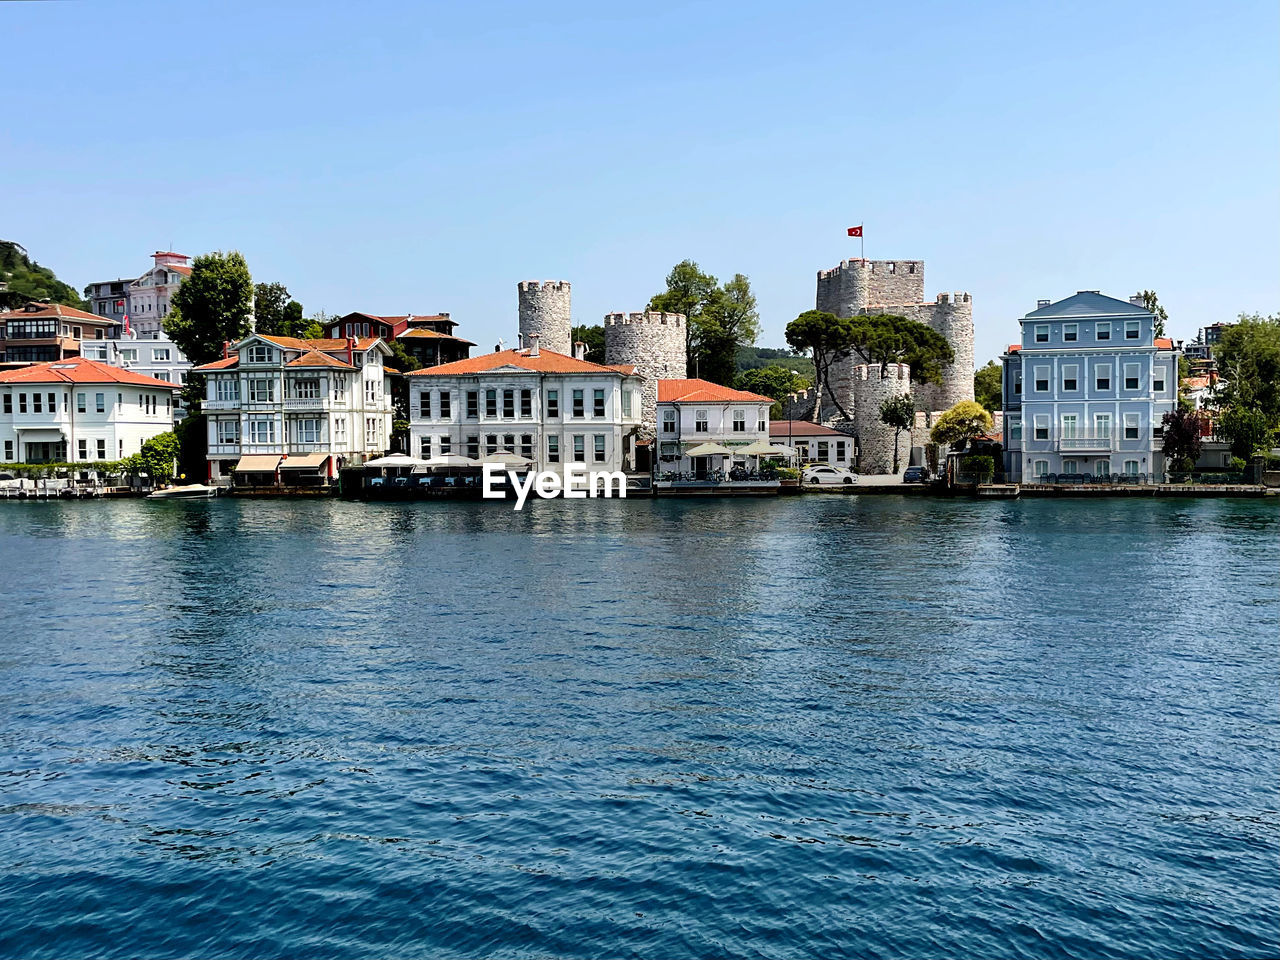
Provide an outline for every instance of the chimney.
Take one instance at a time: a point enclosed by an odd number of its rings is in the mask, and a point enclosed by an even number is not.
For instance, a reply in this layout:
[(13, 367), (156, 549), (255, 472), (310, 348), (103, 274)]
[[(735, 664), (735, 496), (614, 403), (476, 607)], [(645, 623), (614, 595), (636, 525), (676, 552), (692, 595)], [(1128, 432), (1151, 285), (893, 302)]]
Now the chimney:
[(524, 348), (525, 335), (521, 332), (517, 334), (517, 350), (523, 350)]
[(227, 359), (229, 356), (230, 341), (224, 341), (223, 344), (222, 355), (223, 359)]
[(1041, 309), (1047, 307), (1051, 305), (1051, 300), (1047, 299), (1041, 299), (1037, 301), (1037, 309)]
[(580, 341), (578, 341), (573, 344), (574, 358), (580, 360), (585, 360), (587, 349), (587, 343)]
[(354, 354), (357, 342), (355, 338), (348, 336), (346, 345), (347, 361), (348, 366), (354, 366)]
[(540, 357), (539, 335), (537, 334), (530, 334), (529, 339), (530, 343), (528, 356), (535, 358)]
[(1145, 308), (1145, 302), (1143, 296), (1140, 294), (1135, 294), (1129, 298), (1129, 304)]

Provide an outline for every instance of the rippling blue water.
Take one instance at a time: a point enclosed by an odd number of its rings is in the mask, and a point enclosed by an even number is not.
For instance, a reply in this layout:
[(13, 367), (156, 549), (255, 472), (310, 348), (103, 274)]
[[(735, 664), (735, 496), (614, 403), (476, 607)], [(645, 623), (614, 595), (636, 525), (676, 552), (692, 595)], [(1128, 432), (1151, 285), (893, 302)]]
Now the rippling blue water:
[(835, 496), (759, 502), (538, 502), (519, 515), (498, 504), (236, 503), (0, 504), (0, 955), (7, 957), (845, 957), (1266, 957), (1280, 953), (1280, 523), (1275, 504), (1255, 501), (963, 502)]

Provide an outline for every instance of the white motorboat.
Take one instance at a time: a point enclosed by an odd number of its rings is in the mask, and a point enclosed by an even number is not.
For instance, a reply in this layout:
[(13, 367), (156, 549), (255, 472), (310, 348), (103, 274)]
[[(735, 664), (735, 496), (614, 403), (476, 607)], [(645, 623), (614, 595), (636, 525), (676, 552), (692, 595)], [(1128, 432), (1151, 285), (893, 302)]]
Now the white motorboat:
[(217, 497), (219, 493), (219, 488), (196, 483), (196, 484), (177, 485), (153, 491), (147, 495), (146, 499), (205, 499)]

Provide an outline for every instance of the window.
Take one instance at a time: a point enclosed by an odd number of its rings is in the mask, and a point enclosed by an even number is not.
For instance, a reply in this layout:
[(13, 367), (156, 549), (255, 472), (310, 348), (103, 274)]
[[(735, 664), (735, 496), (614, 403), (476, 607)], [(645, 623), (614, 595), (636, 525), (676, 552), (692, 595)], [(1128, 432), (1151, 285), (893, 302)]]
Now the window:
[(1135, 440), (1139, 439), (1139, 415), (1135, 413), (1126, 413), (1124, 416), (1124, 439), (1129, 440)]
[[(12, 414), (12, 393), (5, 393), (3, 396), (3, 413), (8, 414)], [(80, 402), (79, 412), (84, 413), (84, 394), (79, 394)]]
[(425, 436), (420, 439), (420, 459), (431, 459), (431, 438)]
[(167, 348), (156, 348), (152, 350), (152, 356), (153, 362), (166, 362), (170, 360), (170, 350)]
[(1124, 389), (1129, 390), (1138, 390), (1140, 387), (1140, 371), (1139, 364), (1125, 364), (1125, 370)]
[(56, 397), (55, 393), (51, 392), (47, 394), (48, 408), (48, 412), (51, 414), (56, 414), (57, 410)]
[(1165, 372), (1164, 368), (1157, 368), (1154, 374), (1152, 384), (1152, 390), (1157, 394), (1162, 394), (1165, 390)]
[(632, 391), (623, 389), (621, 394), (622, 414), (623, 418), (630, 418), (632, 415)]
[(528, 389), (522, 389), (520, 392), (520, 418), (532, 418), (532, 391)]
[(1095, 465), (1095, 475), (1101, 477), (1109, 476), (1110, 472), (1110, 461), (1105, 459), (1103, 460), (1099, 460)]
[(120, 357), (122, 361), (132, 362), (136, 362), (138, 353), (137, 348), (120, 348)]
[(1078, 388), (1078, 366), (1074, 365), (1064, 365), (1063, 370), (1063, 391), (1076, 391)]
[(486, 413), (485, 414), (486, 418), (497, 418), (497, 389), (487, 389), (485, 392)]
[(380, 381), (374, 380), (365, 380), (365, 395), (366, 405), (372, 406), (376, 405), (381, 394), (380, 391), (381, 385)]
[(1139, 465), (1137, 460), (1124, 460), (1124, 472), (1126, 475), (1135, 476), (1139, 473), (1138, 469)]
[(593, 417), (602, 419), (605, 415), (605, 390), (596, 388), (593, 392)]
[(829, 461), (829, 441), (817, 441), (817, 459), (821, 461)]
[(1048, 474), (1048, 470), (1049, 464), (1047, 460), (1036, 460), (1034, 463), (1033, 475), (1038, 478), (1042, 478)]
[(367, 417), (365, 423), (366, 423), (365, 438), (366, 446), (371, 447), (376, 446), (378, 441), (379, 427), (379, 419), (376, 417)]
[(1034, 433), (1033, 435), (1035, 440), (1049, 440), (1049, 434), (1048, 417), (1045, 415), (1036, 415), (1034, 422)]
[(106, 450), (106, 439), (98, 439), (96, 445), (97, 460), (105, 460), (107, 455)]
[(1049, 389), (1049, 368), (1045, 366), (1039, 366), (1035, 368), (1035, 390), (1038, 392), (1047, 392)]
[(24, 414), (28, 412), (27, 401), (27, 394), (23, 393), (19, 393), (19, 412)]
[(219, 378), (216, 382), (216, 400), (227, 402), (240, 400), (240, 382), (238, 378)]
[(1078, 425), (1078, 419), (1076, 415), (1072, 414), (1068, 414), (1061, 417), (1061, 438), (1066, 439), (1075, 439), (1078, 435), (1077, 427)]
[(83, 438), (78, 440), (78, 459), (83, 461), (88, 459), (88, 440)]
[(515, 416), (515, 409), (514, 390), (507, 389), (502, 391), (502, 414), (505, 419), (513, 419)]
[(347, 389), (347, 375), (343, 373), (334, 374), (334, 395), (335, 399), (345, 401)]
[(1019, 375), (1015, 380), (1013, 390), (1015, 396), (1020, 396), (1022, 392), (1022, 382)]
[(95, 409), (97, 413), (105, 413), (105, 393), (97, 393), (95, 396)]
[(1049, 325), (1038, 325), (1034, 327), (1034, 342), (1039, 343), (1049, 343)]
[(43, 402), (42, 394), (37, 392), (32, 394), (33, 412), (36, 413), (43, 413), (42, 401)]
[(1111, 338), (1111, 324), (1108, 322), (1098, 322), (1095, 327), (1095, 339), (1098, 341), (1109, 341)]
[(572, 417), (585, 417), (584, 398), (583, 390), (579, 389), (572, 390)]
[(837, 462), (842, 462), (846, 460), (846, 441), (835, 441), (836, 459)]
[(1136, 320), (1125, 321), (1125, 340), (1137, 340), (1140, 336), (1140, 321)]
[(466, 391), (466, 418), (473, 420), (478, 419), (479, 415), (478, 410), (478, 391)]
[(300, 443), (321, 443), (321, 420), (308, 418), (297, 420), (296, 425), (296, 441)]
[(708, 412), (705, 410), (697, 410), (695, 413), (695, 432), (704, 433), (709, 432), (708, 417)]
[(11, 462), (14, 458), (14, 443), (11, 439), (4, 441), (4, 459)]
[(217, 421), (217, 442), (222, 443), (238, 443), (240, 439), (240, 423), (238, 419), (227, 419)]
[(547, 436), (547, 457), (549, 463), (558, 463), (560, 460), (559, 443), (559, 437), (554, 435)]
[(431, 400), (431, 391), (423, 391), (420, 395), (420, 399), (419, 411), (420, 419), (431, 419), (432, 415), (431, 409), (432, 405)]
[(447, 435), (441, 435), (439, 438), (439, 451), (441, 455), (445, 455), (451, 453), (451, 437)]
[(511, 434), (503, 435), (503, 443), (502, 448), (504, 452), (509, 452), (513, 453), (515, 448), (515, 436)]
[(273, 350), (266, 345), (256, 344), (248, 348), (247, 355), (247, 363), (271, 363)]
[(547, 416), (554, 418), (559, 417), (559, 401), (558, 390), (548, 390), (546, 403), (547, 411)]
[(1108, 413), (1096, 413), (1094, 416), (1094, 433), (1096, 438), (1101, 439), (1110, 439), (1111, 435), (1111, 415)]
[(1078, 324), (1074, 323), (1070, 323), (1063, 326), (1063, 338), (1064, 342), (1076, 342), (1078, 339)]
[(606, 437), (603, 435), (594, 435), (594, 462), (601, 463), (605, 462), (606, 456)]
[(251, 402), (274, 402), (274, 380), (270, 379), (255, 379), (249, 381), (250, 390), (250, 394), (249, 398)]
[(672, 434), (676, 433), (676, 411), (673, 409), (664, 409), (663, 416), (662, 432)]
[(466, 456), (472, 459), (478, 459), (480, 447), (478, 435), (468, 435), (465, 442), (466, 448)]
[(451, 419), (451, 392), (442, 389), (439, 393), (439, 406), (438, 419), (443, 420), (447, 420)]
[(1010, 419), (1009, 435), (1011, 443), (1020, 442), (1022, 438), (1022, 425), (1020, 420)]
[(1111, 367), (1095, 367), (1095, 388), (1099, 391), (1109, 391), (1111, 388)]
[(166, 382), (170, 382), (169, 372), (164, 371), (157, 371), (152, 375), (157, 379)]
[(319, 379), (313, 378), (307, 378), (294, 381), (294, 397), (301, 399), (318, 399), (321, 393)]
[(498, 439), (497, 435), (491, 434), (485, 436), (485, 450), (486, 456), (491, 456), (497, 453), (498, 446), (497, 448)]
[(345, 445), (347, 440), (347, 421), (345, 417), (341, 417), (333, 421), (333, 439), (335, 443)]
[(584, 443), (584, 435), (573, 435), (573, 458), (575, 462), (585, 462)]
[(258, 444), (275, 443), (276, 434), (274, 418), (266, 417), (255, 417), (249, 419), (249, 439), (251, 443)]
[(734, 432), (745, 432), (745, 410), (741, 409), (734, 409), (732, 416), (733, 427), (732, 428)]

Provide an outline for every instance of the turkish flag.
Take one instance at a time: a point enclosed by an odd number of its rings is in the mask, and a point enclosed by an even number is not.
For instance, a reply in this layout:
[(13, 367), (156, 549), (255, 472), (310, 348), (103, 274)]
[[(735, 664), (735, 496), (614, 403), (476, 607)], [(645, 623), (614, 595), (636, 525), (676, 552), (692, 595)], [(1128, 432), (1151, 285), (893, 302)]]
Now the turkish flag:
[(848, 237), (863, 237), (863, 227), (860, 225), (858, 226), (848, 228)]

